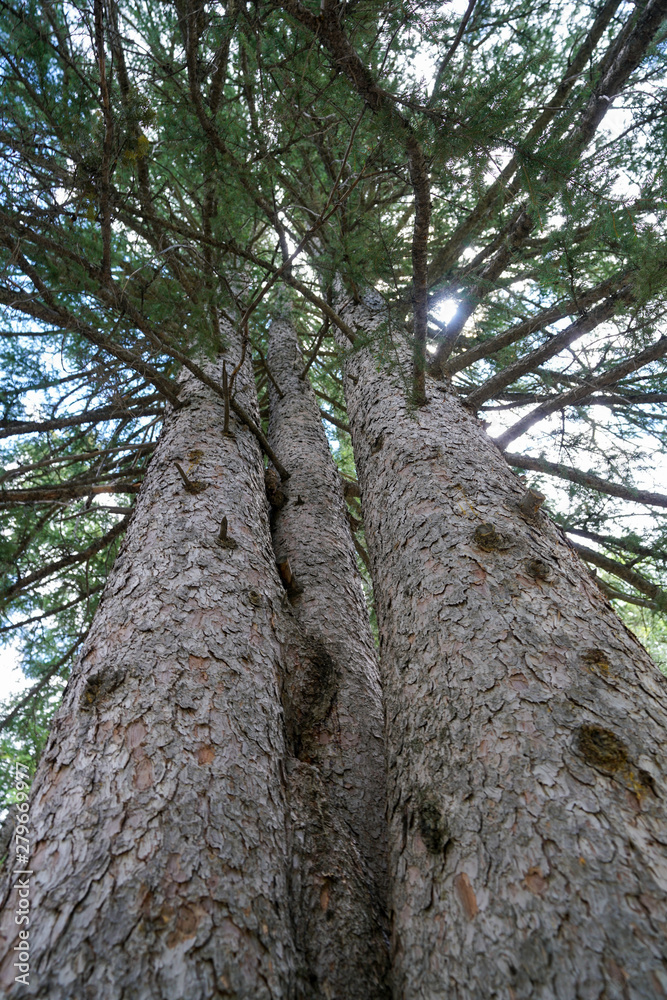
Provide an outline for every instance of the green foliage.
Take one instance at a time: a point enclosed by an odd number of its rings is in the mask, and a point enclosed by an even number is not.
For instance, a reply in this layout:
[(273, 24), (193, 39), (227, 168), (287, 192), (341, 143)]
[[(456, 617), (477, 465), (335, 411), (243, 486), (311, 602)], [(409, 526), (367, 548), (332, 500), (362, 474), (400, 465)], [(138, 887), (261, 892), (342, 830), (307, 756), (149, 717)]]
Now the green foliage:
[(662, 672), (667, 675), (667, 626), (664, 616), (636, 606), (620, 601), (614, 606), (625, 623), (645, 647)]

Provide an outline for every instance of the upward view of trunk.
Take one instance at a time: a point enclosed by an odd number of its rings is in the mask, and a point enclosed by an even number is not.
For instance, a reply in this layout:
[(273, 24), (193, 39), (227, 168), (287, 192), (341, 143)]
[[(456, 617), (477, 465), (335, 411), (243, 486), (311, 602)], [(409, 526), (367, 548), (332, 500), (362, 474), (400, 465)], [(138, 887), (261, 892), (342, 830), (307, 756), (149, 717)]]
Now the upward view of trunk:
[(293, 802), (299, 806), (295, 832), (295, 869), (291, 884), (297, 939), (315, 978), (313, 997), (335, 997), (347, 1000), (387, 997), (386, 823), (385, 758), (379, 669), (355, 555), (340, 478), (333, 462), (314, 393), (301, 373), (304, 364), (292, 324), (278, 319), (271, 325), (268, 362), (277, 387), (271, 387), (269, 437), (276, 454), (291, 473), (288, 482), (271, 488), (273, 540), (278, 562), (283, 569), (294, 614), (310, 653), (310, 669), (303, 665), (291, 680), (286, 706), (294, 760), (289, 771)]
[[(30, 947), (31, 995), (50, 1000), (177, 1000), (219, 997), (273, 1000), (293, 996), (296, 961), (287, 896), (288, 854), (286, 787), (281, 768), (285, 753), (279, 670), (285, 651), (284, 594), (275, 569), (266, 513), (262, 458), (255, 439), (245, 427), (232, 422), (235, 438), (222, 436), (223, 403), (189, 376), (180, 391), (184, 406), (168, 417), (120, 554), (111, 573), (95, 621), (73, 673), (34, 782), (31, 809), (32, 858)], [(2, 983), (9, 997), (26, 995), (25, 986), (14, 984), (14, 906), (4, 908)], [(241, 370), (239, 398), (252, 411), (255, 384)], [(218, 537), (222, 517), (228, 518), (228, 538), (222, 545)]]
[[(521, 504), (524, 489), (482, 427), (453, 391), (427, 381), (428, 405), (410, 410), (401, 378), (382, 369), (364, 349), (347, 359), (346, 393), (376, 597), (387, 724), (395, 995), (405, 1000), (628, 998), (666, 997), (667, 797), (667, 682), (616, 615), (560, 532), (543, 514)], [(384, 316), (366, 304), (347, 308), (347, 323), (371, 330)]]

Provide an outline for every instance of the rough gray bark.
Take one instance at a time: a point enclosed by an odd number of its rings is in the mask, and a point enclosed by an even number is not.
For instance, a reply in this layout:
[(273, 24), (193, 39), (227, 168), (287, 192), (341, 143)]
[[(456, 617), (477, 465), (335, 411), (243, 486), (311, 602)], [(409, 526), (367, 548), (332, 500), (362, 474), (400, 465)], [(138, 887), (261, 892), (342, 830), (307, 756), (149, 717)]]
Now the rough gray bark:
[[(235, 438), (222, 436), (223, 401), (188, 375), (180, 397), (187, 405), (168, 416), (120, 555), (111, 573), (96, 618), (72, 676), (34, 783), (31, 810), (31, 995), (54, 1000), (175, 1000), (209, 998), (285, 999), (294, 995), (296, 960), (287, 895), (289, 835), (285, 782), (281, 769), (285, 748), (279, 673), (292, 648), (284, 592), (276, 573), (266, 513), (262, 458), (252, 433), (232, 419)], [(7, 996), (26, 995), (26, 987), (14, 987), (13, 946), (16, 935), (11, 879), (5, 888), (1, 980)], [(245, 367), (236, 384), (245, 408), (255, 413), (255, 389)], [(218, 543), (222, 516), (228, 517), (230, 543)], [(191, 485), (187, 487), (175, 465), (178, 460)]]
[(294, 759), (290, 772), (293, 803), (295, 862), (291, 886), (298, 942), (308, 957), (315, 996), (348, 1000), (387, 997), (388, 944), (386, 909), (386, 791), (382, 709), (378, 664), (362, 589), (341, 484), (322, 425), (318, 404), (308, 381), (299, 377), (304, 365), (293, 326), (286, 320), (275, 320), (270, 329), (269, 367), (281, 394), (271, 386), (269, 440), (291, 475), (285, 484), (269, 478), (274, 548), (310, 658), (289, 681), (286, 714)]
[[(667, 997), (667, 772), (664, 749), (667, 732), (667, 681), (618, 618), (560, 532), (541, 512), (524, 518), (518, 507), (524, 489), (481, 426), (452, 391), (428, 382), (428, 405), (411, 411), (400, 378), (378, 368), (364, 349), (346, 361), (346, 392), (379, 620), (389, 759), (390, 873), (393, 881), (395, 995), (402, 1000), (456, 1000), (500, 997), (518, 1000)], [(371, 330), (384, 316), (373, 303), (348, 307), (342, 314), (349, 325)]]

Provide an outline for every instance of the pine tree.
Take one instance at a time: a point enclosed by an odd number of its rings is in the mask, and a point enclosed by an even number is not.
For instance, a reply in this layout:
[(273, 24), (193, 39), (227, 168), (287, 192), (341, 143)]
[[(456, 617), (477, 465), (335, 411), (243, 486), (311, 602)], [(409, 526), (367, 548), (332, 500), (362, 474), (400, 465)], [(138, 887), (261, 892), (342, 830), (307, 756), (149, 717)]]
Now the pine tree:
[[(664, 136), (662, 105), (666, 3), (570, 5), (472, 0), (457, 13), (437, 4), (193, 4), (94, 3), (91, 8), (31, 1), (2, 7), (2, 197), (0, 205), (4, 469), (1, 486), (4, 635), (19, 637), (32, 688), (5, 711), (6, 788), (15, 754), (33, 767), (31, 977), (34, 996), (239, 997), (637, 997), (665, 995), (664, 761), (665, 681), (608, 601), (659, 617), (664, 608), (665, 496), (636, 486), (664, 445)], [(14, 996), (14, 892), (7, 864), (2, 981)], [(48, 718), (64, 692), (43, 752)], [(646, 511), (622, 530), (627, 510)], [(373, 596), (370, 622), (361, 589)]]

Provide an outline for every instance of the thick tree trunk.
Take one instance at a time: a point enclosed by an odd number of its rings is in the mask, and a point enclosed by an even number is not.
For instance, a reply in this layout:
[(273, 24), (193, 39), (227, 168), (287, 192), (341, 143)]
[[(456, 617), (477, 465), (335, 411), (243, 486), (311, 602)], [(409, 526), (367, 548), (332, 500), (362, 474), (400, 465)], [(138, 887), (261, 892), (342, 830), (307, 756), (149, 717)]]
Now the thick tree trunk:
[[(617, 617), (559, 531), (544, 514), (521, 513), (523, 488), (481, 426), (452, 391), (428, 381), (428, 405), (410, 411), (401, 377), (380, 370), (364, 349), (347, 360), (346, 392), (373, 576), (380, 633), (389, 758), (390, 873), (393, 879), (395, 996), (404, 1000), (638, 998), (667, 996), (667, 851), (665, 738), (667, 734), (667, 682)], [(364, 304), (345, 311), (346, 322), (371, 330), (383, 316)]]
[[(188, 405), (168, 416), (120, 555), (111, 573), (95, 621), (72, 676), (34, 783), (30, 819), (31, 843), (30, 996), (61, 1000), (176, 1000), (218, 997), (274, 1000), (294, 996), (296, 961), (288, 902), (288, 812), (282, 764), (285, 752), (279, 673), (294, 631), (283, 606), (285, 596), (276, 572), (266, 514), (262, 456), (248, 429), (232, 421), (235, 438), (223, 437), (223, 402), (188, 376), (181, 395)], [(2, 981), (8, 996), (26, 995), (25, 986), (14, 986), (15, 896), (10, 875), (5, 892)], [(239, 396), (248, 410), (254, 409), (254, 385), (242, 369)], [(228, 540), (221, 545), (218, 536), (222, 517), (228, 518)], [(174, 462), (178, 461), (191, 485), (185, 484)]]
[(293, 809), (295, 863), (291, 885), (298, 945), (304, 950), (314, 979), (312, 996), (349, 1000), (387, 997), (388, 933), (386, 910), (386, 773), (379, 669), (349, 527), (341, 482), (331, 455), (315, 397), (308, 381), (300, 377), (303, 363), (293, 326), (287, 320), (276, 320), (270, 330), (269, 366), (278, 388), (271, 387), (269, 439), (277, 455), (291, 473), (289, 481), (278, 486), (277, 476), (270, 480), (269, 497), (273, 501), (272, 532), (275, 551), (310, 658), (289, 681), (286, 712), (294, 761), (290, 768)]

